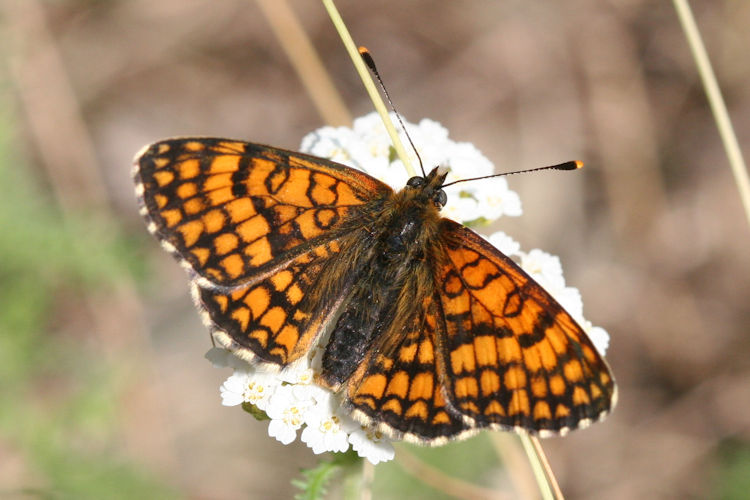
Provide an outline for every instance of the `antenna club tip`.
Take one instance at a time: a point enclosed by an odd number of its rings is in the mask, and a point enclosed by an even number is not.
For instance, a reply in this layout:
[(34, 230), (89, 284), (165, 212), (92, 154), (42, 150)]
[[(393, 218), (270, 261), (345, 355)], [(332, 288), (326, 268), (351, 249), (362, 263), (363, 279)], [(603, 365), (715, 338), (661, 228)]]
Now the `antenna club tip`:
[(550, 167), (559, 170), (574, 170), (579, 169), (583, 167), (583, 162), (579, 161), (569, 161)]
[(368, 49), (361, 45), (358, 49), (360, 56), (365, 63), (369, 68), (369, 69), (377, 74), (377, 69), (376, 69), (374, 60)]

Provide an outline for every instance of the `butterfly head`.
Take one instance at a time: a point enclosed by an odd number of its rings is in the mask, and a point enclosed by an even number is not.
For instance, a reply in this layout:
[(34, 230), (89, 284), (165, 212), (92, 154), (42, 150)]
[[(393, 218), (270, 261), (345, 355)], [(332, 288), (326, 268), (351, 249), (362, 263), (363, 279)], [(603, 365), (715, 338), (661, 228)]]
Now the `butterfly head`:
[(416, 176), (408, 180), (407, 187), (412, 189), (417, 190), (416, 197), (433, 203), (440, 210), (447, 202), (447, 196), (442, 187), (449, 170), (444, 167), (435, 167), (426, 177)]

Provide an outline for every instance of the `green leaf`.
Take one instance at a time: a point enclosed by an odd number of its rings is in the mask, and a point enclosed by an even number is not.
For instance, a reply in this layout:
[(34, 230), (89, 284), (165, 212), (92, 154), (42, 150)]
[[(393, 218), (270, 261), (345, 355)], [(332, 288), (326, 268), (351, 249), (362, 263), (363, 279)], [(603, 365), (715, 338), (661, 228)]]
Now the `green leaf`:
[(326, 493), (328, 484), (333, 475), (342, 467), (333, 461), (321, 461), (315, 468), (301, 470), (302, 478), (292, 480), (292, 485), (303, 491), (294, 496), (296, 500), (315, 500), (322, 499)]
[(398, 159), (398, 154), (396, 150), (393, 146), (389, 146), (388, 155), (388, 160), (389, 164), (392, 163)]
[(258, 421), (270, 420), (266, 412), (260, 409), (252, 403), (246, 402), (242, 402), (242, 409), (246, 412), (253, 416)]
[(313, 468), (301, 470), (302, 478), (292, 480), (292, 485), (303, 491), (295, 496), (295, 500), (322, 500), (326, 494), (328, 485), (332, 477), (338, 472), (345, 468), (360, 464), (362, 459), (357, 456), (356, 452), (350, 450), (344, 453), (336, 453), (331, 460), (322, 460)]

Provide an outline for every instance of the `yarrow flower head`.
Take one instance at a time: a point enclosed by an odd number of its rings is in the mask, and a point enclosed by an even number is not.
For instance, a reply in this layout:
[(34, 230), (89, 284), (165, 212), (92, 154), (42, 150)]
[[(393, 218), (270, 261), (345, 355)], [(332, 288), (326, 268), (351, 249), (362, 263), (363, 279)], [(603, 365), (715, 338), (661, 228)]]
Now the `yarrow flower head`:
[[(320, 369), (320, 349), (314, 347), (312, 359), (304, 359), (277, 373), (263, 371), (262, 365), (252, 366), (221, 349), (213, 348), (205, 355), (214, 365), (234, 368), (234, 372), (220, 387), (222, 404), (226, 406), (248, 405), (269, 418), (268, 434), (286, 445), (299, 438), (317, 454), (329, 451), (344, 452), (350, 448), (374, 464), (393, 459), (394, 451), (390, 441), (382, 433), (354, 421), (341, 407), (341, 396), (315, 384), (315, 372)], [(400, 190), (409, 178), (402, 163), (396, 156), (384, 127), (376, 112), (354, 120), (353, 127), (322, 127), (303, 138), (301, 150), (310, 154), (330, 159), (363, 171)], [(583, 327), (602, 355), (610, 340), (605, 330), (594, 326), (583, 318), (581, 297), (577, 289), (565, 285), (559, 258), (537, 249), (523, 253), (518, 243), (501, 231), (487, 237), (488, 241), (509, 257), (515, 258), (529, 275), (551, 293)], [(494, 174), (494, 167), (472, 144), (450, 141), (446, 129), (436, 122), (425, 119), (418, 124), (405, 123), (406, 129), (419, 150), (426, 170), (439, 165), (449, 169), (446, 182)], [(509, 188), (504, 177), (450, 186), (445, 189), (448, 199), (441, 215), (468, 224), (493, 221), (503, 215), (516, 216), (522, 214), (519, 196)]]

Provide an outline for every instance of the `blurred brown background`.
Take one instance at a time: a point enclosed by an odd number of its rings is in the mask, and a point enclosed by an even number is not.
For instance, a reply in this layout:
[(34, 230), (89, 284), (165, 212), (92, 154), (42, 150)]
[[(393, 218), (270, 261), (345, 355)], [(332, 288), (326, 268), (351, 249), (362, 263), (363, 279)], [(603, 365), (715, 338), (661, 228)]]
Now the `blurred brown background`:
[[(148, 234), (136, 211), (130, 174), (131, 157), (145, 144), (169, 136), (194, 134), (233, 137), (295, 149), (304, 134), (325, 124), (258, 3), (249, 1), (167, 0), (159, 1), (1, 0), (0, 5), (0, 240), (0, 498), (289, 498), (295, 491), (289, 480), (317, 460), (304, 445), (283, 446), (266, 436), (266, 426), (237, 409), (220, 407), (218, 387), (230, 372), (212, 368), (202, 357), (211, 342), (191, 305), (184, 273)], [(538, 247), (561, 256), (568, 283), (582, 290), (586, 317), (611, 333), (609, 360), (619, 384), (620, 404), (607, 422), (544, 444), (564, 492), (572, 499), (693, 498), (746, 498), (750, 489), (750, 230), (693, 62), (670, 1), (417, 1), (403, 2), (340, 2), (339, 7), (357, 43), (368, 45), (402, 114), (413, 123), (426, 116), (447, 126), (453, 140), (473, 142), (502, 171), (581, 158), (587, 167), (578, 173), (528, 175), (508, 179), (524, 200), (524, 216), (497, 224), (529, 249)], [(691, 2), (745, 153), (750, 152), (750, 2), (701, 0)], [(320, 3), (297, 0), (290, 2), (352, 117), (373, 109)], [(468, 480), (512, 499), (516, 492), (484, 436), (451, 451), (409, 449), (426, 462), (456, 473), (451, 457), (467, 456), (472, 465)], [(375, 498), (447, 498), (410, 477), (398, 461), (376, 469)]]

